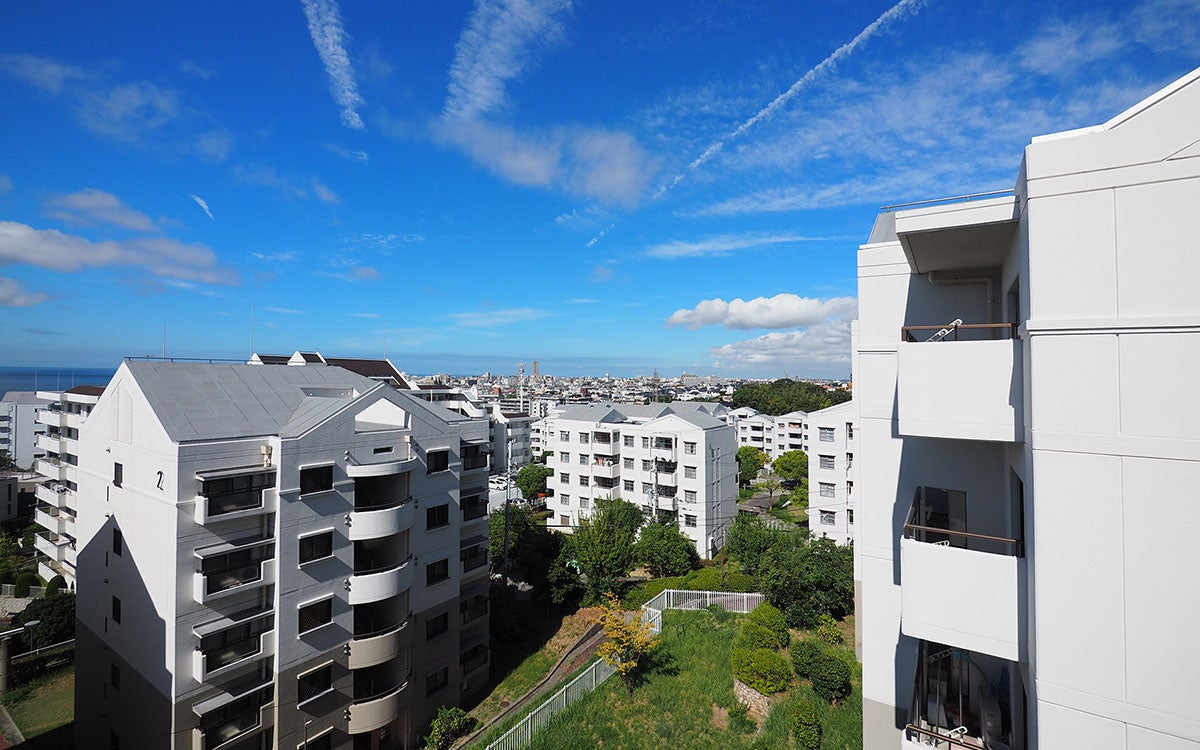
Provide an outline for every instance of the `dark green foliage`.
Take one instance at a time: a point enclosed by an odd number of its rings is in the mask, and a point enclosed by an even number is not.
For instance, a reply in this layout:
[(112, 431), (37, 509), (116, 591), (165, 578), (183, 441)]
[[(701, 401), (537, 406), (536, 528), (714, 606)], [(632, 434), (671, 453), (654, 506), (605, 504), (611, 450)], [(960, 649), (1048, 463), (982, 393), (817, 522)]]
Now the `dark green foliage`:
[(717, 567), (694, 570), (683, 576), (656, 579), (640, 583), (631, 588), (622, 599), (627, 608), (632, 609), (638, 608), (663, 591), (669, 589), (696, 591), (757, 592), (757, 584), (753, 578), (739, 571), (736, 563), (723, 569)]
[(813, 666), (825, 653), (825, 648), (819, 640), (811, 638), (806, 638), (793, 645), (790, 649), (790, 654), (796, 675), (801, 678), (810, 678)]
[(811, 666), (809, 678), (817, 695), (831, 703), (839, 700), (849, 695), (851, 691), (851, 669), (845, 662), (833, 655), (827, 654), (818, 658)]
[(749, 514), (739, 514), (734, 520), (730, 530), (726, 548), (730, 556), (739, 561), (744, 571), (753, 576), (758, 572), (762, 559), (769, 549), (779, 540), (781, 533), (766, 527), (758, 516)]
[(551, 601), (555, 604), (572, 606), (577, 605), (584, 591), (584, 584), (580, 575), (578, 563), (575, 559), (575, 544), (573, 535), (562, 538), (560, 552), (551, 565), (547, 573), (547, 579)]
[(848, 547), (841, 547), (825, 537), (804, 545), (778, 544), (771, 547), (762, 558), (757, 578), (761, 591), (770, 603), (782, 610), (791, 627), (812, 628), (817, 627), (821, 613), (840, 619), (853, 610), (853, 551)]
[(588, 595), (596, 599), (601, 593), (617, 591), (620, 580), (629, 574), (634, 564), (634, 542), (638, 529), (645, 518), (634, 504), (618, 499), (600, 498), (595, 501), (595, 510), (590, 518), (582, 518), (574, 535), (575, 558), (581, 567)]
[(818, 619), (817, 636), (821, 641), (830, 645), (840, 645), (844, 643), (844, 637), (837, 626), (837, 622), (834, 618), (827, 614), (822, 613)]
[(446, 750), (459, 738), (469, 733), (474, 726), (475, 720), (459, 707), (441, 706), (430, 727), (430, 735), (425, 739), (428, 746), (437, 750)]
[(635, 557), (638, 563), (646, 567), (653, 577), (681, 576), (699, 566), (699, 556), (693, 542), (684, 535), (676, 524), (652, 523), (643, 528), (635, 546)]
[(775, 651), (768, 649), (748, 649), (735, 647), (731, 653), (731, 664), (734, 676), (751, 688), (765, 695), (770, 695), (784, 690), (790, 682), (792, 671), (785, 658)]
[(815, 704), (807, 699), (803, 699), (795, 705), (792, 714), (792, 729), (796, 745), (804, 750), (819, 750), (821, 742), (821, 726), (819, 713)]
[(554, 474), (554, 470), (543, 465), (530, 463), (517, 472), (514, 481), (521, 493), (523, 498), (527, 500), (535, 500), (538, 495), (546, 493), (546, 479)]
[(739, 630), (734, 642), (735, 648), (754, 649), (774, 649), (779, 648), (779, 640), (777, 635), (770, 629), (759, 623), (747, 620)]
[(788, 645), (790, 638), (786, 621), (782, 612), (768, 603), (763, 603), (750, 613), (748, 620), (765, 628), (774, 636), (775, 642), (774, 647), (783, 648)]
[(736, 458), (739, 468), (739, 480), (742, 485), (749, 485), (757, 476), (759, 471), (770, 458), (760, 450), (752, 446), (742, 446), (737, 451)]
[(34, 574), (29, 572), (23, 572), (16, 577), (14, 593), (15, 597), (28, 597), (30, 594), (30, 588), (37, 585), (38, 581), (38, 577)]
[(40, 621), (31, 633), (23, 633), (21, 637), (27, 648), (31, 642), (41, 647), (72, 639), (75, 635), (75, 613), (76, 595), (69, 592), (64, 592), (51, 598), (34, 599), (23, 611), (13, 616), (13, 627), (21, 627), (25, 622)]
[(748, 406), (768, 415), (775, 416), (798, 410), (808, 412), (816, 411), (851, 400), (851, 392), (847, 390), (826, 391), (822, 386), (811, 383), (794, 381), (789, 379), (781, 379), (768, 383), (753, 383), (740, 386), (732, 396), (732, 404), (734, 408)]
[[(506, 574), (513, 579), (526, 582), (533, 586), (536, 594), (540, 596), (548, 593), (549, 570), (560, 553), (564, 536), (553, 532), (540, 522), (535, 512), (527, 505), (511, 504), (508, 513), (508, 556), (509, 566)], [(503, 571), (505, 511), (500, 509), (491, 513), (489, 517), (489, 551), (493, 570)]]
[(772, 464), (773, 471), (785, 480), (799, 480), (808, 477), (808, 455), (802, 450), (792, 450), (781, 454)]
[(62, 587), (54, 578), (46, 585), (44, 595), (47, 598), (51, 598), (58, 595), (60, 592)]
[(738, 703), (728, 709), (728, 723), (730, 730), (740, 734), (746, 734), (750, 732), (755, 728), (755, 723), (748, 717), (748, 709), (743, 705)]
[(14, 582), (15, 574), (11, 568), (2, 568), (0, 571), (0, 584), (11, 584)]

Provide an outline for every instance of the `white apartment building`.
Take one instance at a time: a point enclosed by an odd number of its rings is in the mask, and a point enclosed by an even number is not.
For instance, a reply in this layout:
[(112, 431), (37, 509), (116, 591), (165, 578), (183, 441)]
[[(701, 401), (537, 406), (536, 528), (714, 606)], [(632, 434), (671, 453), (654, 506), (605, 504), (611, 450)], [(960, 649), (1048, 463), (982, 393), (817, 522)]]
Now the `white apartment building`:
[(741, 407), (730, 412), (732, 423), (736, 425), (736, 431), (738, 446), (750, 446), (762, 451), (773, 459), (775, 458), (775, 443), (776, 427), (774, 418), (749, 407)]
[(708, 414), (703, 404), (682, 404), (623, 405), (597, 404), (570, 407), (553, 421), (555, 433), (549, 436), (549, 449), (555, 452), (546, 464), (556, 472), (546, 483), (555, 493), (546, 506), (556, 514), (550, 523), (568, 531), (591, 512), (596, 498), (615, 497), (640, 505), (647, 516), (678, 523), (680, 530), (694, 542), (701, 558), (710, 558), (724, 545), (728, 528), (736, 513), (737, 482), (736, 445), (733, 428)]
[(807, 422), (809, 415), (805, 411), (796, 410), (773, 418), (775, 423), (774, 452), (771, 456), (773, 460), (787, 452), (798, 450), (807, 451), (809, 443), (808, 438), (808, 426)]
[(6, 453), (19, 469), (28, 470), (34, 466), (34, 460), (44, 454), (38, 443), (38, 437), (45, 432), (45, 426), (36, 420), (37, 411), (50, 403), (35, 392), (21, 391), (7, 391), (0, 401), (0, 453)]
[(503, 472), (510, 469), (516, 471), (530, 463), (532, 459), (531, 445), (533, 420), (528, 413), (502, 411), (500, 404), (492, 403), (491, 408), (491, 440), (494, 471)]
[(79, 430), (77, 451), (78, 565), (79, 586), (75, 725), (78, 747), (238, 750), (245, 748), (391, 748), (412, 746), (440, 704), (454, 705), (487, 683), (489, 664), (485, 423), (463, 418), (411, 394), (340, 368), (130, 362), (122, 365)]
[(103, 386), (78, 386), (62, 392), (38, 391), (37, 396), (44, 405), (37, 413), (37, 422), (46, 431), (37, 438), (41, 455), (34, 468), (43, 479), (36, 486), (34, 519), (44, 530), (36, 534), (34, 541), (38, 556), (38, 574), (47, 581), (57, 575), (63, 576), (69, 590), (75, 590), (77, 581), (76, 568), (78, 547), (77, 514), (79, 435), (82, 427), (104, 390)]
[(853, 400), (807, 414), (806, 421), (814, 438), (807, 453), (809, 470), (809, 527), (813, 535), (828, 537), (843, 545), (850, 544), (854, 541), (854, 498), (856, 467), (854, 462), (856, 409)]
[(1200, 349), (1200, 77), (1198, 69), (1102, 125), (1032, 139), (1011, 195), (884, 211), (858, 255), (860, 316), (854, 331), (854, 380), (857, 409), (858, 516), (855, 544), (863, 668), (865, 747), (1162, 750), (1200, 747), (1200, 598), (1199, 571), (1200, 389), (1195, 388)]

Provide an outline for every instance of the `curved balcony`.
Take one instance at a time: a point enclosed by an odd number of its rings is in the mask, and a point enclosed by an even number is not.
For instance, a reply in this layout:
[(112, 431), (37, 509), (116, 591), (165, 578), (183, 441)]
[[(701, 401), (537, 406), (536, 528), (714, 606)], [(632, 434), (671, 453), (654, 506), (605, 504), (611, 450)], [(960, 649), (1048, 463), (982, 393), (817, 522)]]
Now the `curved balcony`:
[(412, 586), (413, 568), (411, 557), (401, 562), (387, 567), (355, 573), (347, 579), (348, 600), (351, 605), (365, 604), (380, 601), (401, 594)]
[(407, 678), (399, 684), (390, 688), (385, 692), (352, 702), (349, 707), (349, 719), (347, 731), (351, 734), (359, 734), (373, 731), (387, 725), (400, 716), (402, 695), (407, 686)]
[(349, 669), (360, 669), (381, 664), (394, 658), (401, 652), (409, 620), (404, 621), (379, 632), (356, 636), (347, 643), (348, 665)]
[(356, 509), (346, 516), (346, 522), (349, 528), (348, 536), (351, 541), (362, 541), (394, 535), (411, 527), (413, 523), (413, 504), (410, 496), (390, 503)]

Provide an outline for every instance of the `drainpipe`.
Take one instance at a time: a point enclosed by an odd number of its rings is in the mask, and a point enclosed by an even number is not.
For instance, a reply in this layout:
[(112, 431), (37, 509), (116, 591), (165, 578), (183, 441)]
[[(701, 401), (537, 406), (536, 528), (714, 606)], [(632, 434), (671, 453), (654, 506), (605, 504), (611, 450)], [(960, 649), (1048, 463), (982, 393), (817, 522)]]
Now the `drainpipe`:
[(927, 277), (930, 284), (937, 285), (955, 285), (982, 284), (986, 285), (987, 309), (987, 323), (995, 323), (993, 314), (994, 304), (994, 279), (986, 276), (945, 278), (935, 275), (935, 271), (928, 271)]

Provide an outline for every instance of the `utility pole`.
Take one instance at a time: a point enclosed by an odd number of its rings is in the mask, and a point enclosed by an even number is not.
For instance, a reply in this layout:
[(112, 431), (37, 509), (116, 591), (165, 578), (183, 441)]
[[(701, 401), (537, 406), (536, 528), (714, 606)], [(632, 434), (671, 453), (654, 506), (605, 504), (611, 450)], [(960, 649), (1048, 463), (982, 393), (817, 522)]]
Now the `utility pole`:
[(509, 516), (511, 501), (513, 479), (511, 473), (511, 468), (512, 438), (507, 438), (506, 443), (506, 480), (504, 512), (504, 537), (503, 548), (502, 571), (507, 581), (507, 575), (509, 567)]

